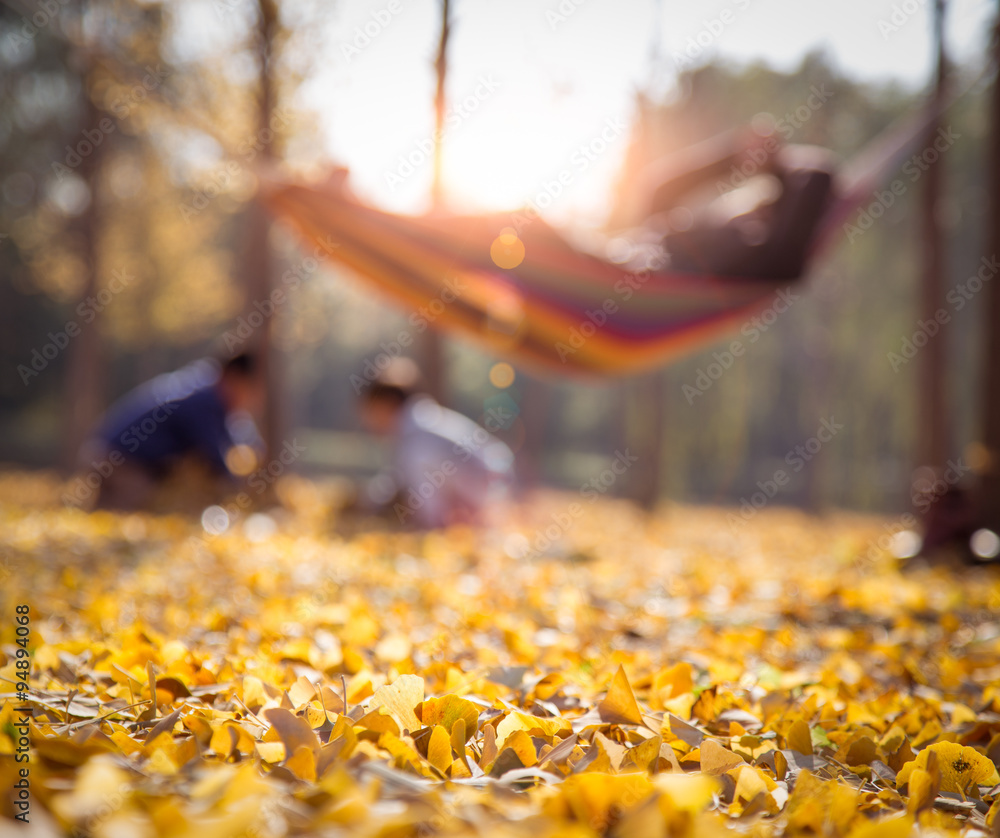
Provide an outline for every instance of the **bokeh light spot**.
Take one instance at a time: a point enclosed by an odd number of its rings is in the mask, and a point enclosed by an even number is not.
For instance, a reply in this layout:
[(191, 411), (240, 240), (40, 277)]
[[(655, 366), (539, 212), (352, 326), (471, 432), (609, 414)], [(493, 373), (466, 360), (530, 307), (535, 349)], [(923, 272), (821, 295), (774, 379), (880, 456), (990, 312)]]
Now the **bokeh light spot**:
[(206, 533), (213, 535), (220, 535), (228, 529), (230, 524), (230, 520), (228, 514), (225, 509), (218, 505), (214, 505), (206, 508), (203, 512), (201, 518), (201, 524)]
[(892, 536), (889, 549), (891, 553), (895, 558), (903, 560), (912, 558), (918, 555), (923, 545), (923, 540), (919, 534), (910, 530), (904, 530)]
[(226, 452), (225, 459), (226, 465), (230, 472), (238, 476), (244, 476), (248, 475), (256, 468), (258, 463), (256, 453), (252, 447), (244, 444), (239, 444), (232, 447)]
[(1000, 556), (1000, 536), (991, 530), (983, 528), (972, 534), (970, 541), (970, 548), (977, 559), (985, 561), (992, 560)]
[(499, 268), (510, 269), (516, 267), (522, 262), (525, 256), (525, 250), (523, 242), (519, 239), (514, 228), (506, 227), (501, 230), (500, 235), (492, 242), (490, 253), (493, 261)]
[(499, 389), (504, 389), (510, 386), (515, 380), (515, 372), (512, 366), (505, 362), (501, 362), (494, 365), (490, 370), (489, 377), (491, 384)]

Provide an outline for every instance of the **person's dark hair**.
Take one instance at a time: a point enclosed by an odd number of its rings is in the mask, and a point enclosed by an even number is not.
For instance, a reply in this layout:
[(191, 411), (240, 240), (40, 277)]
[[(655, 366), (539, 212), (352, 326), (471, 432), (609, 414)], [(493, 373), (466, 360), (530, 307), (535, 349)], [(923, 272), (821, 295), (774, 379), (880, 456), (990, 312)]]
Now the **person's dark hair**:
[(365, 392), (364, 397), (369, 401), (378, 401), (391, 403), (400, 407), (412, 394), (402, 387), (394, 385), (376, 382)]
[(413, 395), (420, 391), (421, 385), (421, 377), (418, 366), (411, 359), (404, 357), (397, 357), (392, 359), (385, 369), (381, 370), (369, 387), (363, 393), (363, 398), (369, 401), (381, 401), (390, 403), (400, 406)]
[(232, 375), (238, 376), (244, 378), (251, 378), (257, 373), (259, 366), (258, 360), (256, 356), (248, 352), (244, 352), (223, 360), (222, 365), (221, 372), (223, 376)]

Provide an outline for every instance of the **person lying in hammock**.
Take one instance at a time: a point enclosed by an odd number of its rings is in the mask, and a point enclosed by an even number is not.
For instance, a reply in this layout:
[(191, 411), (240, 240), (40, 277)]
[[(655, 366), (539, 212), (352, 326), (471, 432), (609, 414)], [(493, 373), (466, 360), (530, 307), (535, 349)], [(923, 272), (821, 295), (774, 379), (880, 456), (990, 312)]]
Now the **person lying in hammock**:
[(751, 131), (713, 138), (647, 168), (644, 179), (650, 183), (645, 230), (654, 234), (669, 256), (669, 267), (674, 271), (780, 280), (793, 280), (804, 272), (810, 247), (835, 188), (834, 173), (838, 161), (833, 153), (820, 147), (800, 145), (782, 146), (772, 132)]

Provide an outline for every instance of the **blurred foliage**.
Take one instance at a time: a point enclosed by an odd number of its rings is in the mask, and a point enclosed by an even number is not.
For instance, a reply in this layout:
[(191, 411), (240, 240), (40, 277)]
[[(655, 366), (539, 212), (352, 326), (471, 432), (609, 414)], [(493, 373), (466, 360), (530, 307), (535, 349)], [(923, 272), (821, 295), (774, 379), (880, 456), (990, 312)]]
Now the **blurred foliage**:
[[(78, 320), (82, 214), (95, 211), (99, 220), (98, 275), (106, 287), (118, 272), (134, 279), (94, 320), (108, 348), (107, 398), (209, 350), (218, 336), (235, 327), (245, 302), (238, 274), (247, 204), (254, 190), (257, 94), (252, 4), (93, 0), (64, 8), (27, 40), (17, 38), (26, 18), (8, 6), (0, 7), (0, 187), (4, 191), (0, 219), (0, 460), (50, 464), (57, 448), (67, 353), (60, 353), (26, 386), (17, 372), (71, 320)], [(801, 286), (801, 298), (706, 392), (689, 403), (685, 393), (731, 338), (646, 377), (608, 382), (537, 379), (521, 369), (513, 388), (500, 393), (488, 383), (491, 358), (463, 344), (447, 343), (447, 385), (452, 405), (475, 417), (505, 398), (519, 414), (505, 437), (525, 455), (527, 476), (567, 486), (581, 485), (624, 444), (642, 452), (646, 474), (657, 473), (667, 497), (740, 502), (787, 465), (785, 458), (831, 415), (845, 430), (781, 490), (779, 503), (895, 510), (907, 506), (916, 437), (916, 361), (894, 373), (886, 356), (916, 330), (920, 250), (917, 181), (865, 234), (848, 243), (846, 232)], [(777, 72), (762, 65), (702, 67), (689, 71), (666, 99), (637, 95), (635, 133), (611, 216), (615, 225), (634, 223), (641, 166), (660, 155), (770, 112), (790, 129), (786, 140), (827, 145), (847, 158), (901, 114), (921, 106), (921, 96), (896, 86), (861, 84), (837, 72), (822, 55), (809, 55), (795, 72)], [(351, 456), (358, 423), (351, 379), (408, 328), (408, 313), (390, 310), (347, 271), (322, 262), (275, 313), (275, 344), (288, 355), (291, 428), (314, 430), (307, 460), (311, 468), (363, 469)], [(969, 277), (980, 260), (987, 199), (980, 177), (987, 132), (982, 84), (963, 96), (944, 118), (961, 138), (945, 155), (950, 282)], [(321, 50), (316, 23), (327, 12), (303, 0), (280, 4), (282, 29), (278, 37), (277, 151), (295, 170), (316, 173), (322, 167), (315, 118), (295, 108), (297, 88)], [(977, 435), (978, 305), (954, 313), (948, 336), (951, 358), (952, 453), (958, 458)], [(93, 196), (73, 171), (57, 170), (83, 139), (88, 97), (111, 122)], [(302, 269), (306, 254), (275, 224), (276, 273)], [(794, 116), (818, 87), (833, 94), (804, 119)], [(149, 67), (162, 68), (154, 89), (140, 93)], [(664, 413), (661, 445), (653, 442), (656, 410)], [(613, 492), (636, 493), (628, 477)]]

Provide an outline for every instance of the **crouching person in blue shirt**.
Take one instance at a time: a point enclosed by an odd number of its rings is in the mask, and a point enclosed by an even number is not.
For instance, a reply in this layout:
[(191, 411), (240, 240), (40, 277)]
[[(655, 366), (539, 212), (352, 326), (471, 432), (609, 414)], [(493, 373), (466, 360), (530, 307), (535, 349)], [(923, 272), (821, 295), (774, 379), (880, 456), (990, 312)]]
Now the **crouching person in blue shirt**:
[(211, 494), (217, 496), (225, 490), (227, 480), (250, 473), (257, 465), (263, 447), (251, 415), (258, 402), (261, 390), (255, 357), (243, 353), (222, 363), (204, 358), (174, 372), (158, 376), (125, 395), (108, 410), (94, 438), (87, 445), (83, 459), (90, 472), (84, 479), (88, 487), (99, 477), (95, 507), (104, 509), (137, 510), (150, 508), (162, 487), (176, 484), (177, 492), (192, 501)]

